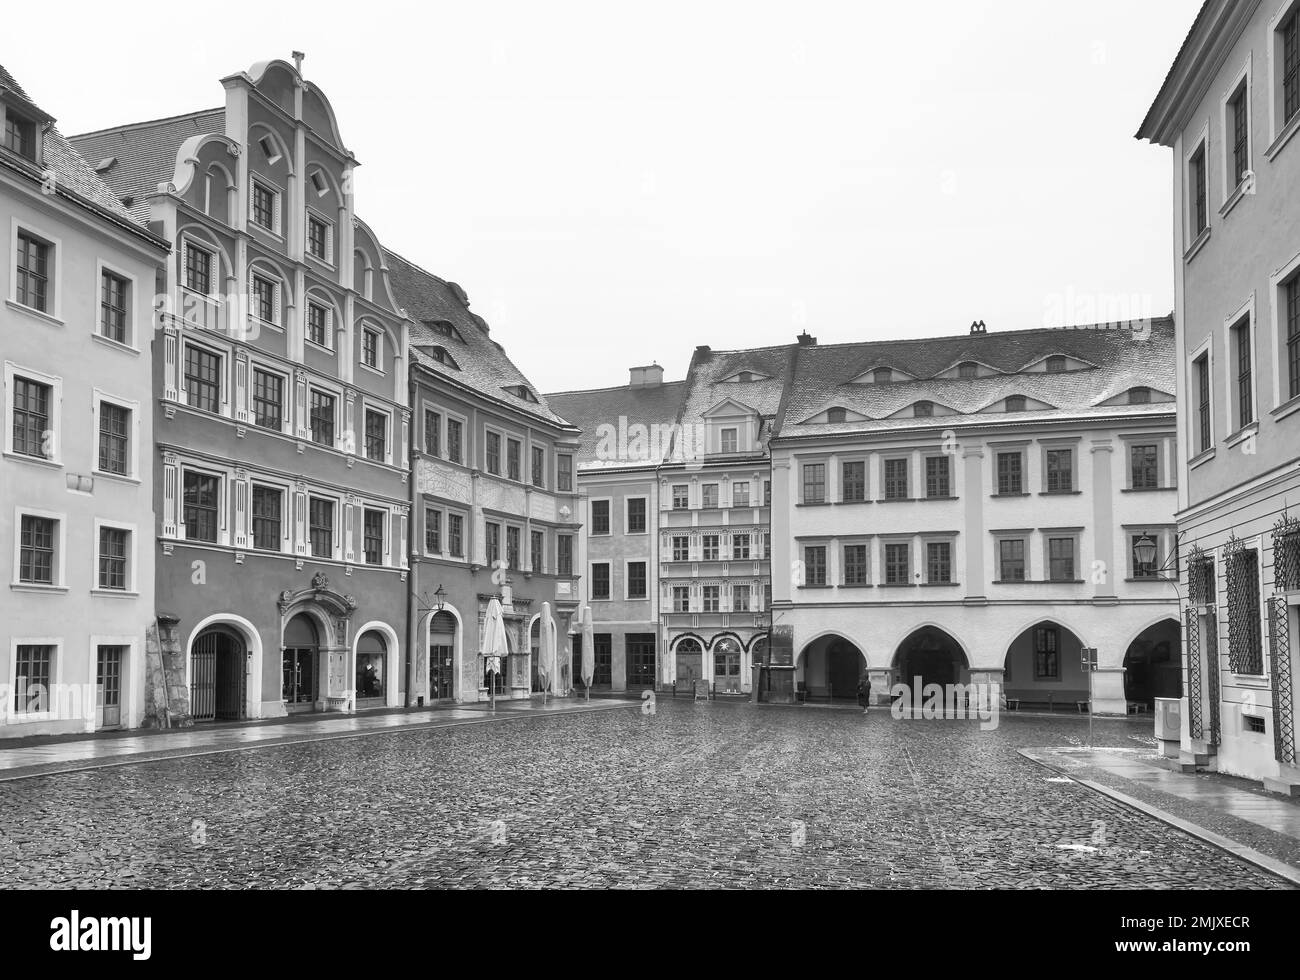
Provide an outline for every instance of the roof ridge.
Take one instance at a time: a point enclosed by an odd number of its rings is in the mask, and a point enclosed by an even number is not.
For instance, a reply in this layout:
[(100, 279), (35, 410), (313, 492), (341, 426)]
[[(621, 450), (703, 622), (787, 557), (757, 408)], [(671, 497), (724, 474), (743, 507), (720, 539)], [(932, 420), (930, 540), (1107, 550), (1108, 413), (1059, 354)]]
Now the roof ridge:
[(656, 390), (673, 385), (682, 385), (686, 383), (686, 378), (675, 381), (664, 381), (656, 385), (632, 386), (628, 384), (608, 386), (600, 388), (580, 389), (574, 389), (545, 393), (545, 397), (585, 394), (593, 394), (625, 390), (629, 391)]
[(808, 349), (813, 350), (842, 347), (858, 347), (871, 344), (891, 345), (910, 344), (927, 344), (939, 341), (976, 338), (982, 343), (996, 338), (1034, 334), (1081, 332), (1091, 330), (1110, 330), (1144, 322), (1173, 324), (1173, 316), (1167, 314), (1144, 319), (1134, 319), (1037, 327), (1000, 331), (981, 334), (947, 334), (934, 336), (898, 338), (894, 339), (850, 341), (812, 345)]
[(164, 124), (190, 118), (195, 118), (220, 112), (224, 114), (226, 106), (222, 105), (211, 109), (182, 113), (171, 116), (117, 125), (67, 136), (70, 141)]

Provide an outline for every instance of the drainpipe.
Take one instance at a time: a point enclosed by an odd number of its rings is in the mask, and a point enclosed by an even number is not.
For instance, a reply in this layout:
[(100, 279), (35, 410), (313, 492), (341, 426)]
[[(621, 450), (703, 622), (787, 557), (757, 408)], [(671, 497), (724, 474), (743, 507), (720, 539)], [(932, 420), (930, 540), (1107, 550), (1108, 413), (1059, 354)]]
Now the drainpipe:
[[(416, 441), (412, 437), (408, 449), (408, 472), (410, 515), (408, 522), (408, 553), (409, 581), (406, 593), (406, 608), (407, 634), (405, 664), (405, 707), (409, 708), (412, 703), (413, 662), (417, 633), (417, 622), (418, 608), (415, 601), (418, 591), (419, 559), (416, 544), (416, 492), (414, 475), (416, 454)], [(408, 396), (412, 414), (411, 430), (415, 430), (416, 389), (413, 377), (408, 383)], [(410, 367), (407, 378), (411, 378)]]

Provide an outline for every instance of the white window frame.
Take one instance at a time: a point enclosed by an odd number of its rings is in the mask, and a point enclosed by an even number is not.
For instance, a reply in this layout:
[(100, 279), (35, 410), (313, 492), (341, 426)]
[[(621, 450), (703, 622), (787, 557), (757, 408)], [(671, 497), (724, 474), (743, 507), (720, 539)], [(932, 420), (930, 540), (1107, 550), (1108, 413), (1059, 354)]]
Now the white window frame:
[[(443, 527), (444, 535), (440, 542), (443, 546), (443, 554), (448, 560), (468, 563), (471, 555), (471, 513), (457, 506), (446, 506), (439, 503), (440, 508), (443, 512)], [(451, 520), (453, 516), (459, 517), (461, 521), (461, 551), (458, 555), (450, 549), (450, 536)]]
[[(1285, 286), (1293, 277), (1300, 276), (1300, 251), (1270, 277), (1269, 281), (1271, 316), (1270, 331), (1273, 368), (1273, 419), (1278, 420), (1300, 410), (1300, 395), (1295, 399), (1289, 394), (1289, 376), (1286, 356), (1285, 305)], [(1285, 410), (1280, 410), (1284, 404), (1288, 406)]]
[[(442, 417), (442, 440), (440, 446), (442, 450), (442, 460), (451, 464), (466, 467), (471, 465), (465, 461), (474, 458), (474, 451), (470, 441), (471, 428), (467, 416), (445, 408), (441, 411)], [(460, 425), (461, 442), (459, 459), (453, 460), (450, 454), (450, 421), (457, 421)]]
[[(95, 518), (93, 522), (91, 581), (91, 594), (102, 597), (122, 597), (133, 598), (139, 596), (138, 585), (137, 562), (139, 537), (137, 525), (113, 520)], [(126, 559), (126, 580), (125, 589), (121, 590), (110, 589), (103, 586), (99, 580), (100, 532), (103, 528), (126, 531), (129, 535)]]
[[(671, 484), (669, 493), (670, 507), (671, 510), (691, 510), (691, 494), (690, 483), (687, 484)], [(675, 491), (679, 488), (683, 488), (686, 490), (685, 499), (685, 505), (681, 507), (676, 506), (677, 497)]]
[[(11, 219), (11, 238), (8, 268), (9, 278), (8, 302), (11, 308), (20, 311), (47, 322), (62, 325), (63, 248), (62, 238), (51, 234), (38, 225), (15, 216)], [(17, 240), (20, 231), (44, 242), (53, 253), (47, 260), (47, 294), (49, 309), (42, 311), (19, 302), (17, 298), (17, 261), (18, 255)], [(98, 289), (93, 295), (98, 299)]]
[[(529, 486), (539, 489), (548, 489), (548, 480), (549, 458), (545, 444), (534, 443), (530, 441), (527, 448), (528, 464), (527, 482)], [(533, 455), (540, 451), (542, 455), (541, 477), (542, 483), (534, 482), (533, 461)]]
[[(920, 558), (923, 566), (914, 570), (922, 573), (922, 585), (951, 586), (960, 584), (959, 570), (958, 538), (953, 534), (922, 534), (920, 540)], [(930, 581), (929, 548), (930, 544), (947, 544), (949, 548), (949, 569), (950, 577), (947, 582), (934, 582)]]
[[(371, 462), (379, 462), (389, 465), (393, 464), (393, 415), (392, 411), (378, 403), (363, 398), (360, 402), (361, 421), (359, 446), (357, 455)], [(366, 423), (369, 412), (375, 412), (382, 415), (385, 420), (385, 435), (384, 458), (380, 460), (374, 460), (366, 452), (365, 442), (366, 438)]]
[[(344, 391), (316, 376), (308, 378), (306, 386), (303, 423), (306, 443), (321, 449), (329, 449), (345, 452), (349, 434), (346, 430), (346, 411)], [(312, 405), (311, 398), (314, 389), (334, 398), (334, 432), (332, 444), (319, 443), (314, 440), (311, 430)], [(355, 434), (353, 436), (355, 450)]]
[[(55, 710), (19, 714), (13, 711), (13, 695), (15, 695), (17, 647), (21, 645), (50, 646), (54, 648), (51, 667), (51, 685), (56, 691), (61, 688), (64, 647), (63, 637), (12, 637), (10, 645), (8, 672), (10, 687), (0, 708), (0, 716), (7, 725), (19, 725), (59, 719)], [(58, 698), (51, 690), (48, 694), (51, 708), (58, 704)]]
[[(392, 539), (392, 512), (389, 506), (359, 499), (355, 508), (361, 512), (357, 528), (359, 532), (358, 564), (373, 568), (391, 567)], [(365, 555), (365, 517), (367, 512), (380, 513), (383, 517), (381, 525), (381, 540), (380, 563), (367, 562)]]
[[(503, 441), (502, 450), (502, 461), (503, 471), (500, 475), (505, 481), (526, 485), (524, 456), (525, 441), (522, 437), (506, 434)], [(518, 449), (518, 475), (514, 477), (509, 476), (510, 466), (510, 448), (512, 442)]]
[[(6, 360), (4, 364), (4, 457), (40, 466), (63, 467), (62, 442), (63, 429), (62, 422), (63, 394), (62, 379)], [(54, 436), (51, 456), (44, 458), (15, 453), (13, 442), (13, 426), (15, 381), (18, 377), (47, 385), (51, 389), (49, 413), (50, 426)]]
[[(293, 436), (293, 396), (295, 379), (290, 372), (271, 361), (252, 356), (249, 359), (247, 390), (247, 408), (249, 424), (260, 431), (269, 432), (279, 431), (286, 435)], [(254, 404), (256, 375), (258, 371), (278, 376), (282, 382), (281, 425), (279, 430), (256, 426), (256, 416)]]
[[(485, 474), (505, 480), (508, 471), (506, 441), (507, 437), (505, 430), (490, 424), (485, 424), (482, 428), (483, 434), (481, 467)], [(488, 433), (496, 434), (498, 438), (498, 446), (497, 471), (492, 471), (488, 466)]]
[[(250, 319), (277, 330), (282, 330), (282, 312), (283, 282), (278, 272), (270, 271), (266, 264), (253, 262), (249, 266), (247, 287), (249, 300), (247, 314)], [(254, 308), (256, 305), (254, 283), (255, 277), (272, 285), (272, 320), (264, 320)]]
[[(724, 454), (739, 452), (739, 426), (726, 426), (719, 429), (719, 451)], [(726, 447), (727, 439), (729, 432), (734, 440), (733, 448), (729, 450)]]
[[(14, 510), (12, 567), (11, 590), (25, 592), (67, 592), (67, 517), (66, 513), (19, 505)], [(24, 516), (53, 520), (56, 525), (56, 534), (53, 582), (49, 584), (20, 582), (21, 546), (21, 521)]]
[(217, 355), (221, 360), (219, 375), (220, 388), (217, 415), (228, 418), (232, 416), (232, 376), (233, 346), (214, 340), (206, 333), (201, 342), (191, 337), (182, 335), (179, 351), (177, 370), (177, 404), (195, 412), (204, 412), (206, 410), (188, 405), (188, 388), (186, 382), (186, 361), (188, 348), (194, 346)]
[[(1200, 456), (1209, 459), (1215, 455), (1217, 432), (1216, 417), (1217, 401), (1214, 383), (1217, 368), (1215, 339), (1212, 332), (1193, 350), (1188, 353), (1186, 365), (1186, 389), (1188, 393), (1187, 430), (1184, 434), (1188, 448), (1189, 468), (1194, 468), (1191, 461), (1200, 466)], [(1202, 356), (1206, 357), (1210, 399), (1208, 448), (1201, 450), (1198, 430), (1199, 422), (1199, 388), (1196, 363)]]
[[(247, 547), (250, 552), (265, 555), (291, 552), (294, 523), (293, 512), (293, 496), (294, 488), (289, 484), (273, 479), (250, 475), (247, 481)], [(279, 491), (281, 495), (281, 523), (280, 546), (278, 552), (256, 548), (253, 524), (253, 502), (254, 490), (259, 487)]]
[(1219, 210), (1220, 217), (1226, 216), (1244, 194), (1249, 178), (1231, 184), (1234, 161), (1233, 155), (1235, 130), (1230, 105), (1231, 100), (1244, 84), (1245, 92), (1247, 131), (1247, 171), (1253, 175), (1255, 166), (1255, 155), (1253, 141), (1255, 135), (1252, 115), (1254, 92), (1252, 74), (1252, 64), (1253, 52), (1248, 52), (1244, 65), (1232, 79), (1220, 100), (1220, 119), (1221, 131), (1224, 135), (1221, 165), (1221, 182), (1222, 204)]
[[(385, 342), (385, 332), (380, 326), (369, 321), (363, 321), (360, 326), (359, 348), (357, 352), (357, 363), (359, 367), (384, 378), (387, 373), (384, 369), (386, 347)], [(370, 333), (376, 337), (376, 364), (372, 366), (364, 361), (365, 339)]]
[[(835, 557), (838, 561), (835, 581), (831, 583), (841, 588), (865, 588), (873, 586), (872, 565), (872, 550), (870, 537), (864, 536), (849, 536), (837, 539), (837, 544)], [(861, 583), (848, 583), (846, 577), (847, 564), (844, 552), (847, 547), (863, 547), (865, 551), (865, 581)], [(830, 557), (828, 552), (828, 562)]]
[[(1084, 573), (1086, 564), (1082, 547), (1083, 531), (1075, 528), (1054, 529), (1050, 528), (1039, 528), (1041, 548), (1043, 582), (1062, 585), (1076, 585), (1087, 579)], [(1051, 578), (1051, 557), (1050, 548), (1052, 540), (1069, 538), (1073, 540), (1073, 578), (1068, 580), (1056, 580)], [(1028, 546), (1025, 554), (1028, 559)]]
[[(303, 527), (305, 537), (304, 546), (304, 557), (308, 559), (340, 561), (345, 553), (346, 544), (343, 539), (346, 531), (345, 499), (340, 495), (315, 488), (309, 487), (304, 495), (306, 510)], [(313, 498), (332, 502), (331, 543), (331, 554), (327, 556), (319, 556), (314, 554), (311, 541), (311, 502)], [(359, 500), (356, 506), (363, 506)]]
[[(223, 280), (220, 251), (215, 245), (198, 238), (191, 233), (183, 232), (181, 236), (180, 263), (178, 282), (180, 289), (185, 292), (202, 298), (209, 303), (219, 305), (220, 284)], [(188, 253), (192, 248), (206, 253), (209, 257), (209, 285), (215, 292), (203, 293), (189, 286), (187, 281)]]
[[(637, 559), (624, 559), (624, 601), (648, 601), (651, 593), (649, 560), (643, 558)], [(639, 596), (633, 596), (630, 592), (630, 567), (634, 564), (642, 564), (645, 569), (644, 577), (645, 593)]]
[[(1081, 440), (1077, 438), (1038, 440), (1039, 450), (1039, 483), (1041, 488), (1037, 495), (1044, 496), (1062, 496), (1077, 495), (1083, 492), (1082, 477)], [(1069, 491), (1053, 490), (1049, 489), (1049, 478), (1048, 455), (1051, 451), (1067, 450), (1071, 450), (1071, 487)]]
[[(553, 456), (555, 461), (555, 472), (554, 476), (556, 493), (575, 493), (576, 479), (576, 472), (574, 454), (555, 452)], [(560, 458), (567, 458), (569, 462), (567, 471), (569, 483), (567, 488), (560, 488), (560, 478), (563, 471), (560, 466)]]
[[(334, 309), (331, 303), (320, 301), (320, 298), (309, 293), (306, 298), (307, 308), (304, 312), (303, 321), (303, 335), (305, 344), (313, 348), (334, 353), (336, 339), (334, 335)], [(311, 338), (310, 317), (310, 309), (311, 305), (325, 310), (325, 345), (317, 343)]]
[[(612, 563), (610, 560), (588, 561), (588, 580), (591, 584), (589, 591), (589, 602), (606, 602), (613, 601), (615, 593), (612, 577)], [(608, 571), (608, 594), (603, 597), (597, 597), (594, 593), (595, 580), (594, 571), (595, 567), (604, 565)]]
[(1271, 161), (1291, 139), (1300, 127), (1300, 112), (1288, 124), (1283, 122), (1282, 117), (1285, 110), (1283, 95), (1283, 72), (1285, 67), (1282, 55), (1282, 40), (1280, 29), (1283, 23), (1300, 5), (1300, 0), (1284, 0), (1268, 23), (1266, 46), (1268, 73), (1269, 107), (1269, 145), (1265, 153), (1265, 158)]
[[(731, 480), (729, 490), (731, 498), (730, 502), (732, 507), (740, 507), (748, 509), (753, 506), (752, 481), (748, 479), (741, 480)], [(740, 505), (736, 501), (736, 487), (743, 485), (746, 489), (746, 503)]]
[[(1225, 437), (1231, 446), (1236, 444), (1236, 437), (1252, 426), (1258, 426), (1260, 419), (1258, 353), (1258, 337), (1255, 296), (1253, 291), (1248, 300), (1224, 320), (1223, 339), (1225, 356), (1224, 367), (1226, 385), (1225, 390), (1228, 394), (1228, 432)], [(1234, 330), (1244, 322), (1248, 327), (1251, 349), (1251, 389), (1252, 419), (1248, 424), (1240, 419), (1237, 368), (1238, 361), (1234, 347)]]
[[(190, 546), (205, 547), (230, 545), (230, 474), (225, 470), (181, 460), (177, 465), (176, 506), (177, 540)], [(188, 538), (186, 534), (184, 494), (185, 474), (190, 471), (216, 477), (218, 481), (217, 502), (217, 541), (211, 542)]]
[[(308, 205), (305, 209), (306, 215), (304, 222), (304, 254), (309, 260), (322, 264), (333, 270), (335, 263), (335, 223), (322, 212)], [(318, 256), (311, 251), (310, 242), (310, 223), (313, 219), (326, 227), (325, 245), (325, 257)], [(324, 193), (328, 193), (330, 188), (326, 180), (326, 189)], [(320, 191), (316, 193), (323, 195)]]
[[(247, 219), (249, 227), (255, 227), (261, 231), (279, 238), (283, 237), (282, 229), (283, 191), (269, 178), (250, 168), (249, 174), (248, 211)], [(255, 193), (254, 188), (257, 184), (272, 194), (272, 227), (268, 227), (257, 222), (254, 217), (255, 211)], [(274, 159), (267, 162), (275, 163)]]
[[(95, 387), (92, 391), (91, 473), (97, 478), (136, 484), (141, 483), (140, 450), (142, 437), (143, 419), (141, 405), (138, 401), (122, 398)], [(128, 473), (119, 474), (100, 470), (99, 443), (101, 408), (104, 403), (128, 410), (130, 414), (128, 457)]]
[[(119, 267), (106, 262), (102, 258), (96, 260), (95, 287), (95, 329), (92, 335), (95, 340), (116, 349), (141, 354), (139, 339), (142, 335), (140, 324), (140, 304), (136, 301), (138, 293), (138, 280), (134, 275)], [(103, 334), (102, 311), (102, 299), (103, 277), (106, 272), (127, 282), (125, 321), (126, 337), (125, 341), (117, 341)]]
[[(588, 537), (610, 537), (614, 535), (612, 497), (590, 497), (588, 503), (589, 528)], [(595, 505), (601, 502), (605, 503), (607, 507), (608, 530), (604, 532), (595, 531)]]
[[(1180, 182), (1184, 189), (1180, 204), (1184, 218), (1184, 240), (1182, 244), (1184, 261), (1190, 261), (1208, 239), (1212, 230), (1214, 210), (1209, 195), (1211, 150), (1210, 127), (1208, 118), (1183, 156), (1183, 178)], [(1190, 179), (1190, 165), (1193, 158), (1203, 146), (1205, 164), (1203, 177), (1206, 195), (1206, 226), (1202, 232), (1194, 232), (1195, 198)]]
[[(624, 501), (624, 534), (631, 536), (643, 536), (650, 534), (649, 499), (647, 495), (628, 495)], [(630, 518), (630, 503), (634, 500), (639, 500), (643, 502), (644, 506), (643, 516), (644, 520), (644, 531), (631, 531)]]

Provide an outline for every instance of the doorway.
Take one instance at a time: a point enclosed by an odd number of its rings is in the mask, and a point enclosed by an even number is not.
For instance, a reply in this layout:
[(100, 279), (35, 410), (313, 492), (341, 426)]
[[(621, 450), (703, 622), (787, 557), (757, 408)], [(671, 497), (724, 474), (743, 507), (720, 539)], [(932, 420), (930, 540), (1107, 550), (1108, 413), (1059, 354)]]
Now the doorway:
[(121, 727), (121, 680), (126, 647), (100, 645), (97, 650), (96, 685), (96, 712), (95, 725), (97, 730)]
[(290, 714), (314, 710), (318, 689), (319, 641), (316, 627), (309, 616), (300, 613), (292, 618), (285, 627), (282, 661), (282, 697)]
[(191, 716), (194, 721), (236, 721), (245, 718), (245, 646), (241, 638), (226, 628), (216, 627), (206, 630), (195, 639), (191, 655)]

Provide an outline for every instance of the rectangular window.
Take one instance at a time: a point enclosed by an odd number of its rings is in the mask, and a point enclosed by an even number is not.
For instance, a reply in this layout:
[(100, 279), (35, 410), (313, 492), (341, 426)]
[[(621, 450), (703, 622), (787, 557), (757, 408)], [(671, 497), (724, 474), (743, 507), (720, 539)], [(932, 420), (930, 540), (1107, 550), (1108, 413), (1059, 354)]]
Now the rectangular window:
[(771, 505), (771, 481), (766, 479), (763, 483), (763, 506), (768, 507)]
[(187, 242), (185, 248), (186, 275), (185, 284), (188, 289), (209, 296), (211, 292), (211, 271), (213, 257), (211, 252)]
[(707, 612), (716, 612), (720, 611), (720, 586), (716, 585), (706, 585), (701, 588), (702, 598), (702, 611)]
[(865, 586), (868, 580), (867, 561), (867, 546), (863, 544), (844, 545), (843, 551), (844, 585), (849, 586)]
[(763, 532), (763, 559), (767, 560), (771, 558), (771, 536), (770, 532)]
[(1073, 538), (1050, 538), (1048, 543), (1049, 549), (1049, 577), (1051, 581), (1066, 582), (1075, 580), (1075, 542)]
[(825, 503), (825, 487), (826, 481), (825, 464), (819, 463), (807, 463), (802, 466), (803, 482), (803, 504), (820, 504)]
[(432, 456), (439, 456), (441, 420), (441, 414), (432, 411), (426, 410), (424, 414), (424, 437), (426, 454)]
[(721, 431), (721, 452), (725, 454), (737, 452), (737, 446), (738, 430), (734, 428), (726, 428)]
[(737, 532), (732, 534), (731, 541), (732, 560), (746, 560), (750, 559), (751, 553), (751, 543), (749, 535), (743, 532)]
[(1254, 420), (1253, 403), (1252, 362), (1250, 321), (1248, 319), (1232, 329), (1237, 359), (1237, 373), (1236, 378), (1238, 402), (1238, 428), (1242, 428)]
[(606, 562), (597, 562), (592, 564), (591, 569), (592, 574), (591, 593), (593, 600), (605, 600), (610, 598), (610, 565)]
[(379, 369), (379, 357), (380, 335), (376, 330), (364, 329), (362, 336), (362, 362), (365, 366)]
[(448, 514), (447, 521), (448, 553), (453, 557), (464, 557), (464, 540), (463, 531), (464, 519), (462, 515), (454, 514)]
[(129, 466), (128, 448), (131, 411), (126, 408), (106, 402), (100, 402), (99, 447), (98, 461), (99, 469), (103, 472), (127, 475)]
[(717, 508), (719, 501), (719, 484), (705, 484), (702, 489), (702, 507), (707, 509), (710, 508)]
[(843, 502), (861, 502), (865, 500), (866, 486), (864, 461), (851, 461), (842, 464), (841, 494)]
[(516, 526), (506, 526), (506, 558), (509, 568), (516, 569), (521, 568), (521, 529)]
[(282, 508), (283, 494), (280, 489), (266, 486), (254, 485), (252, 492), (252, 519), (253, 545), (255, 549), (279, 552), (282, 545)]
[(309, 254), (323, 261), (328, 261), (328, 239), (329, 227), (327, 223), (309, 214), (308, 219), (308, 234), (307, 241)]
[(942, 584), (951, 583), (951, 542), (929, 542), (927, 546), (927, 582), (933, 584)]
[(719, 558), (719, 536), (715, 534), (702, 536), (702, 561), (717, 561)]
[(448, 418), (447, 423), (447, 459), (454, 463), (460, 464), (462, 460), (462, 423), (458, 420)]
[(805, 572), (805, 585), (815, 587), (827, 585), (827, 571), (826, 546), (806, 546), (804, 550)]
[(365, 415), (365, 452), (368, 459), (381, 462), (386, 460), (386, 439), (388, 416), (384, 413), (366, 408)]
[(124, 591), (127, 587), (127, 562), (129, 531), (119, 528), (101, 527), (99, 536), (98, 587), (105, 590)]
[(689, 587), (685, 586), (674, 586), (672, 590), (673, 612), (678, 613), (685, 613), (690, 612)]
[(1248, 133), (1249, 127), (1248, 86), (1244, 80), (1229, 102), (1229, 110), (1232, 139), (1231, 149), (1232, 157), (1232, 174), (1230, 186), (1235, 188), (1243, 181), (1250, 166), (1249, 159), (1249, 142)]
[(611, 534), (610, 511), (610, 500), (592, 500), (591, 505), (591, 535), (607, 535)]
[(750, 503), (749, 482), (736, 482), (732, 484), (732, 507), (748, 507)]
[(215, 543), (218, 539), (218, 519), (220, 480), (218, 476), (185, 470), (183, 477), (183, 517), (185, 525), (185, 536), (187, 540)]
[(1158, 488), (1158, 445), (1134, 445), (1130, 447), (1131, 488), (1136, 489), (1153, 489)]
[(310, 426), (311, 438), (314, 443), (334, 447), (335, 415), (335, 397), (325, 392), (313, 389), (310, 394)]
[(672, 538), (672, 559), (676, 562), (684, 562), (689, 560), (689, 537), (685, 535), (674, 535)]
[(276, 322), (276, 305), (275, 301), (276, 285), (274, 281), (259, 275), (252, 275), (252, 283), (253, 315), (265, 322), (270, 323)]
[(13, 434), (13, 452), (42, 459), (48, 456), (47, 449), (53, 450), (52, 444), (47, 445), (47, 435), (51, 432), (50, 419), (52, 387), (26, 378), (14, 377)]
[(56, 520), (32, 515), (23, 515), (20, 522), (19, 581), (26, 584), (54, 585)]
[(6, 109), (5, 114), (5, 146), (13, 152), (30, 160), (35, 160), (36, 154), (36, 125), (31, 121), (23, 118)]
[(501, 559), (501, 528), (499, 524), (487, 523), (485, 527), (485, 552), (488, 565), (495, 568), (497, 564)]
[(13, 712), (17, 715), (49, 711), (49, 695), (52, 679), (52, 668), (55, 648), (51, 645), (34, 645), (18, 644), (16, 648), (14, 671), (14, 699)]
[(1295, 276), (1284, 286), (1285, 314), (1287, 329), (1286, 337), (1288, 374), (1289, 383), (1288, 388), (1289, 398), (1300, 397), (1300, 276)]
[(255, 223), (268, 230), (274, 231), (275, 207), (275, 192), (255, 180), (252, 185), (252, 219)]
[(521, 481), (521, 444), (518, 440), (507, 439), (507, 478), (516, 481)]
[(672, 488), (672, 508), (675, 510), (683, 510), (689, 508), (689, 485), (674, 485)]
[(532, 572), (536, 574), (542, 573), (544, 568), (544, 532), (533, 529), (530, 533), (530, 564)]
[(748, 612), (753, 611), (751, 607), (751, 586), (747, 585), (733, 585), (732, 607), (732, 611), (739, 612)]
[(531, 459), (531, 482), (534, 487), (544, 488), (546, 484), (545, 477), (545, 451), (543, 447), (533, 446), (530, 451)]
[(185, 349), (185, 377), (187, 393), (187, 404), (191, 407), (213, 413), (219, 413), (221, 398), (221, 359), (220, 355), (194, 345), (187, 345)]
[(566, 454), (557, 454), (557, 491), (562, 492), (573, 492), (573, 456)]
[(500, 475), (501, 469), (501, 436), (497, 433), (489, 431), (486, 435), (485, 450), (486, 457), (485, 462), (487, 471), (494, 475)]
[(1230, 667), (1235, 674), (1262, 675), (1264, 671), (1263, 659), (1258, 552), (1254, 549), (1243, 549), (1228, 557), (1226, 570)]
[(284, 380), (280, 375), (267, 371), (255, 368), (253, 376), (253, 399), (254, 419), (256, 426), (277, 430), (281, 428), (283, 420), (283, 396)]
[(1005, 539), (999, 541), (999, 580), (1005, 582), (1022, 582), (1026, 580), (1025, 550), (1025, 541), (1021, 539)]
[(441, 553), (442, 549), (441, 544), (442, 513), (439, 509), (425, 508), (425, 552), (436, 555)]
[(568, 534), (557, 535), (557, 574), (570, 577), (573, 573), (573, 536)]
[(884, 461), (885, 475), (885, 500), (907, 500), (909, 495), (908, 484), (908, 475), (909, 459), (894, 459)]
[(1300, 10), (1295, 10), (1279, 30), (1282, 36), (1282, 85), (1284, 116), (1283, 125), (1288, 124), (1300, 110)]
[(312, 303), (308, 303), (308, 339), (313, 343), (322, 347), (330, 347), (328, 329), (328, 313), (325, 307)]
[(926, 487), (927, 499), (946, 498), (951, 496), (951, 490), (949, 460), (947, 456), (926, 458)]
[(612, 634), (604, 633), (593, 634), (593, 654), (594, 665), (592, 686), (610, 686), (612, 677)]
[(647, 599), (647, 563), (643, 561), (628, 562), (627, 569), (627, 598), (632, 599)]
[(309, 500), (309, 538), (312, 556), (323, 558), (332, 558), (334, 552), (333, 541), (334, 519), (334, 501), (312, 496)]
[(886, 584), (895, 585), (901, 585), (910, 584), (910, 545), (906, 543), (885, 544)]
[(1201, 452), (1209, 451), (1212, 444), (1211, 413), (1211, 394), (1209, 356), (1208, 352), (1196, 359), (1194, 363), (1197, 391), (1198, 429), (1199, 448)]
[(627, 498), (627, 524), (626, 533), (633, 534), (641, 534), (647, 532), (647, 502), (645, 498)]
[(997, 467), (998, 495), (1022, 495), (1023, 489), (1022, 453), (1018, 452), (999, 452), (997, 456)]
[(1065, 449), (1047, 450), (1046, 456), (1047, 486), (1047, 493), (1065, 493), (1073, 491), (1073, 450)]
[(1060, 678), (1059, 643), (1059, 631), (1053, 627), (1038, 627), (1034, 632), (1035, 666), (1035, 680), (1056, 680)]
[(21, 231), (17, 233), (16, 298), (18, 303), (42, 312), (48, 312), (48, 292), (49, 254), (51, 246)]
[(365, 509), (363, 517), (363, 543), (364, 559), (367, 564), (378, 565), (383, 564), (385, 512), (377, 510)]
[(102, 337), (121, 343), (127, 343), (126, 315), (127, 311), (127, 281), (121, 277), (104, 270), (101, 274), (100, 328)]
[(1206, 149), (1203, 143), (1195, 152), (1189, 162), (1190, 214), (1193, 235), (1198, 236), (1206, 230), (1208, 221), (1207, 208), (1207, 188)]

